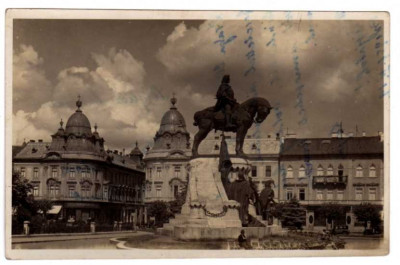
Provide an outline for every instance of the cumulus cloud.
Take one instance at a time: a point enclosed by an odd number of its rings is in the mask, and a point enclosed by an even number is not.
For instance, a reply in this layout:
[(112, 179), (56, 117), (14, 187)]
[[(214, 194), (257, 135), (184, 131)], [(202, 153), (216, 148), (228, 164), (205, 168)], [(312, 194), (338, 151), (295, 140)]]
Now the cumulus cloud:
[(44, 59), (40, 57), (33, 47), (28, 45), (21, 45), (14, 51), (13, 58), (13, 108), (14, 112), (23, 108), (26, 111), (31, 111), (36, 109), (43, 103), (49, 100), (52, 94), (52, 84), (46, 77), (45, 73), (42, 68), (42, 66)]
[[(191, 95), (198, 93), (210, 97), (212, 102), (223, 72), (231, 74), (231, 82), (239, 102), (254, 96), (261, 96), (267, 98), (273, 106), (279, 105), (283, 114), (285, 125), (303, 137), (328, 135), (331, 125), (342, 120), (350, 127), (355, 126), (355, 113), (362, 109), (370, 115), (383, 115), (382, 101), (379, 97), (377, 86), (383, 81), (377, 72), (382, 66), (374, 48), (375, 40), (366, 44), (365, 51), (371, 73), (359, 81), (356, 75), (361, 71), (360, 65), (356, 63), (360, 56), (357, 39), (360, 33), (365, 39), (374, 32), (370, 22), (332, 21), (238, 21), (206, 21), (198, 27), (187, 28), (184, 24), (178, 24), (167, 38), (166, 44), (160, 48), (157, 57), (165, 67), (170, 82), (182, 87), (190, 86)], [(263, 135), (270, 134), (278, 130), (273, 125), (276, 120), (272, 115), (260, 128)], [(303, 126), (299, 125), (301, 117), (296, 105), (301, 97), (308, 120), (307, 125)], [(382, 119), (372, 122), (364, 118), (361, 122), (364, 128), (382, 128)], [(254, 53), (254, 72), (248, 75), (244, 75), (252, 63), (247, 58)], [(237, 38), (225, 44), (223, 53), (219, 40), (226, 40), (233, 35)], [(341, 28), (338, 34), (332, 34), (332, 30)], [(295, 88), (299, 85), (303, 85), (301, 93)], [(296, 71), (295, 61), (299, 65)], [(222, 67), (222, 72), (216, 69)], [(362, 92), (356, 90), (361, 87)]]
[[(181, 22), (166, 27), (161, 20), (160, 30), (153, 29), (151, 34), (159, 34), (165, 39), (152, 42), (149, 47), (125, 45), (125, 37), (118, 36), (117, 46), (125, 49), (110, 48), (105, 53), (102, 40), (110, 37), (99, 34), (88, 49), (92, 52), (87, 63), (73, 63), (62, 69), (49, 82), (43, 67), (46, 63), (46, 56), (38, 54), (32, 46), (22, 45), (15, 51), (13, 72), (14, 116), (19, 125), (14, 126), (14, 143), (20, 143), (22, 138), (45, 138), (56, 131), (61, 117), (66, 121), (76, 108), (75, 103), (77, 95), (81, 95), (83, 110), (93, 125), (98, 124), (100, 133), (110, 148), (128, 148), (135, 140), (151, 144), (162, 116), (169, 107), (169, 98), (175, 91), (178, 109), (184, 115), (189, 132), (193, 135), (198, 130), (192, 125), (194, 112), (215, 104), (215, 94), (224, 73), (231, 74), (231, 82), (237, 99), (241, 102), (250, 97), (259, 96), (267, 98), (273, 106), (279, 108), (282, 120), (277, 124), (276, 112), (272, 113), (258, 130), (253, 127), (250, 132), (263, 136), (277, 132), (282, 128), (296, 133), (301, 137), (314, 137), (329, 136), (331, 127), (342, 120), (346, 130), (352, 130), (357, 123), (359, 130), (368, 130), (372, 133), (382, 129), (382, 101), (380, 94), (382, 64), (379, 60), (375, 46), (377, 40), (373, 40), (360, 47), (359, 38), (366, 39), (374, 32), (370, 21), (311, 21), (304, 19), (296, 21), (246, 21), (242, 20), (206, 21), (197, 23)], [(299, 125), (300, 115), (296, 106), (300, 96), (308, 119), (307, 125)], [(357, 78), (362, 70), (360, 58), (365, 58), (369, 73)], [(145, 29), (132, 27), (142, 38), (152, 38)], [(245, 75), (252, 63), (248, 58), (254, 53), (255, 72)], [(304, 85), (300, 94), (296, 89), (299, 84)]]
[[(137, 140), (147, 143), (154, 134), (159, 125), (157, 120), (149, 111), (149, 90), (145, 88), (144, 82), (145, 74), (143, 63), (133, 58), (131, 54), (125, 50), (118, 50), (111, 48), (108, 54), (91, 54), (97, 66), (94, 70), (87, 67), (75, 66), (61, 70), (58, 75), (52, 98), (32, 111), (28, 112), (18, 110), (14, 116), (14, 144), (20, 143), (22, 138), (42, 138), (50, 140), (50, 135), (56, 132), (59, 120), (63, 118), (66, 124), (68, 117), (76, 110), (75, 103), (79, 94), (83, 103), (83, 110), (93, 125), (98, 124), (100, 134), (105, 138), (108, 148), (123, 148)], [(32, 60), (39, 63), (37, 54)], [(23, 97), (25, 102), (30, 99)]]

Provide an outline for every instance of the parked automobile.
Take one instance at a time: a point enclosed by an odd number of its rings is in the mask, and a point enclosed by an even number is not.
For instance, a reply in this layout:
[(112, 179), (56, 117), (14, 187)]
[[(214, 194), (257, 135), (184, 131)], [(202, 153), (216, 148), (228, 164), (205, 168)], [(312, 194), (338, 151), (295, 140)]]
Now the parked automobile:
[(347, 225), (343, 225), (345, 226), (335, 226), (334, 229), (333, 228), (331, 232), (333, 235), (342, 234), (348, 235), (349, 234), (349, 230)]

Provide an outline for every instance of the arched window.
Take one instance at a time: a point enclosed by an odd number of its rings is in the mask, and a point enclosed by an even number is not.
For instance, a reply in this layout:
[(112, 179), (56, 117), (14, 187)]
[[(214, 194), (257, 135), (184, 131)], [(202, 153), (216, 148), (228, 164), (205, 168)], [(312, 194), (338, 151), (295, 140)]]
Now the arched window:
[(324, 174), (324, 170), (322, 166), (320, 164), (317, 169), (317, 176), (323, 176)]
[(333, 166), (330, 164), (327, 169), (327, 174), (328, 176), (332, 176), (333, 174)]
[(339, 176), (343, 176), (344, 172), (344, 167), (340, 164), (338, 168), (338, 174)]
[(302, 164), (299, 169), (299, 178), (304, 178), (305, 176), (305, 168)]
[(292, 166), (289, 165), (287, 169), (287, 172), (286, 177), (289, 178), (293, 178), (293, 170)]
[(363, 177), (363, 169), (361, 165), (359, 164), (356, 168), (356, 177)]
[(373, 163), (370, 167), (369, 173), (369, 177), (376, 177), (376, 168), (374, 164)]

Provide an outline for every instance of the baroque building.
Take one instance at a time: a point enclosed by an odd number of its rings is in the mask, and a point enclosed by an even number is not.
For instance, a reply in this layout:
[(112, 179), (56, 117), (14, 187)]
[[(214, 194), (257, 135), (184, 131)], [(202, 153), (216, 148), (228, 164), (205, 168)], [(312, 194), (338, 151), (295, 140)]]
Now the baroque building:
[(143, 155), (136, 146), (129, 155), (116, 151), (104, 150), (104, 140), (100, 135), (95, 124), (93, 132), (90, 122), (81, 109), (82, 103), (80, 99), (76, 102), (77, 109), (69, 118), (64, 129), (62, 119), (58, 130), (52, 136), (51, 142), (36, 141), (32, 140), (20, 147), (13, 158), (13, 170), (30, 181), (33, 186), (33, 195), (36, 200), (47, 199), (53, 201), (52, 213), (57, 214), (59, 218), (67, 220), (94, 220), (101, 223), (109, 223), (114, 221), (131, 222), (135, 219), (140, 221), (144, 219), (144, 202), (145, 174), (141, 162)]
[(365, 136), (359, 137), (336, 135), (330, 138), (294, 139), (285, 139), (281, 149), (280, 160), (281, 181), (279, 201), (287, 201), (294, 197), (307, 207), (308, 213), (312, 218), (307, 218), (307, 224), (308, 228), (322, 229), (330, 225), (320, 211), (320, 206), (329, 203), (344, 205), (347, 213), (337, 220), (335, 225), (348, 225), (351, 231), (363, 230), (362, 224), (357, 224), (351, 208), (361, 203), (366, 202), (376, 205), (382, 209), (383, 205), (384, 180), (383, 171), (384, 167), (383, 160), (383, 142), (380, 136), (369, 137)]
[(149, 150), (144, 157), (144, 161), (146, 165), (146, 202), (161, 200), (166, 201), (172, 201), (186, 188), (187, 180), (187, 174), (186, 167), (191, 156), (190, 135), (187, 130), (185, 121), (182, 115), (176, 107), (177, 100), (174, 96), (171, 100), (171, 107), (162, 117), (159, 130), (155, 134), (153, 147)]

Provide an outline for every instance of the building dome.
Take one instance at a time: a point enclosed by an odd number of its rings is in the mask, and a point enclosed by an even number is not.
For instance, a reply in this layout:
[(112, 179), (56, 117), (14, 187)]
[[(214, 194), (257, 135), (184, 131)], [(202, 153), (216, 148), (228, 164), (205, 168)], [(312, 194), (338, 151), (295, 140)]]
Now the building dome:
[(141, 151), (138, 146), (138, 142), (136, 140), (135, 147), (130, 153), (131, 156), (139, 156), (143, 157), (143, 153)]
[(83, 135), (90, 136), (92, 135), (90, 122), (89, 121), (87, 117), (83, 113), (81, 109), (79, 108), (83, 105), (79, 98), (77, 102), (76, 101), (76, 106), (78, 107), (75, 113), (71, 115), (67, 122), (65, 131), (66, 135), (68, 135), (73, 134), (78, 136)]
[(169, 152), (175, 150), (188, 150), (190, 143), (189, 144), (190, 135), (186, 129), (186, 124), (183, 116), (177, 109), (175, 105), (177, 103), (177, 99), (173, 96), (171, 99), (171, 103), (172, 105), (168, 111), (162, 116), (160, 127), (156, 134), (154, 138), (154, 145), (151, 152), (158, 152), (159, 150), (163, 150)]
[(158, 133), (160, 135), (167, 133), (174, 134), (178, 132), (185, 133), (187, 133), (186, 128), (186, 124), (183, 116), (177, 109), (175, 105), (177, 101), (175, 97), (174, 96), (171, 100), (172, 105), (169, 111), (168, 111), (163, 115)]

